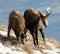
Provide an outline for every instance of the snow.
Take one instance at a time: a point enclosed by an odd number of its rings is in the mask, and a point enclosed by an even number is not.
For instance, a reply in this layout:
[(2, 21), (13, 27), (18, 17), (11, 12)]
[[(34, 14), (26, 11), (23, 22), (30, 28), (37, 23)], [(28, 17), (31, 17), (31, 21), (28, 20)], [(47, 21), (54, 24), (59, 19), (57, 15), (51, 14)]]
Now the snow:
[(42, 54), (40, 51), (34, 50), (33, 49), (33, 54)]
[[(0, 30), (0, 35), (7, 36), (7, 32), (5, 31)], [(16, 36), (13, 34), (11, 34), (11, 36)]]
[(51, 50), (44, 50), (45, 53), (52, 54), (59, 54)]
[(6, 36), (7, 34), (7, 32), (3, 31), (0, 30), (0, 35)]
[(22, 51), (12, 50), (11, 48), (4, 46), (1, 42), (0, 45), (0, 53), (3, 54), (8, 54), (6, 53), (13, 54), (29, 54), (24, 51)]
[(48, 50), (44, 49), (43, 51), (49, 54), (59, 54), (56, 52), (59, 52), (60, 54), (60, 49), (56, 48), (57, 47), (53, 44), (49, 42), (46, 43), (52, 48), (52, 50)]
[[(13, 47), (12, 48), (7, 47), (2, 44), (0, 41), (0, 54), (30, 54), (25, 51), (22, 48), (19, 48), (19, 51), (15, 50), (15, 48)], [(40, 52), (39, 50), (32, 50), (33, 51), (33, 54), (42, 54), (42, 52), (47, 54), (60, 54), (60, 49), (59, 48), (57, 48), (57, 46), (54, 44), (47, 41), (46, 44), (49, 45), (51, 47), (51, 50), (48, 50), (48, 49), (42, 49)], [(0, 35), (6, 36), (7, 35), (7, 32), (3, 31), (0, 30)], [(12, 36), (16, 36), (14, 34), (11, 34)], [(41, 45), (42, 47), (45, 47)], [(11, 49), (14, 48), (14, 50)], [(43, 51), (41, 52), (41, 51)], [(21, 50), (20, 49), (21, 49)]]
[(50, 43), (51, 42), (46, 42), (52, 49), (52, 50), (56, 49), (56, 46), (55, 45)]

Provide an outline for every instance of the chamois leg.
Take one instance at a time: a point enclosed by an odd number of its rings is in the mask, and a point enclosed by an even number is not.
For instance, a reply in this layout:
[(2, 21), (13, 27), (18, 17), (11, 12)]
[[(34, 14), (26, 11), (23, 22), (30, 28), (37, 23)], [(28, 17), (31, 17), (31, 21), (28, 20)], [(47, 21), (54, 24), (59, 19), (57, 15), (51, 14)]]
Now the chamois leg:
[(21, 34), (20, 36), (19, 33), (15, 32), (16, 38), (17, 36), (17, 39), (18, 43), (21, 39), (21, 43), (24, 44), (24, 42)]
[(44, 43), (46, 44), (45, 38), (44, 34), (43, 29), (39, 29), (39, 30), (41, 33)]
[(37, 36), (38, 32), (36, 29), (35, 33), (36, 39), (36, 44), (39, 45), (38, 42), (38, 34)]
[(26, 38), (26, 36), (23, 32), (20, 36), (21, 41), (24, 46), (25, 43), (24, 42)]
[(25, 29), (24, 35), (25, 34), (26, 34), (28, 30), (29, 29)]
[(7, 35), (9, 39), (10, 37), (10, 33), (11, 27), (12, 26), (8, 25), (8, 32)]
[(15, 34), (17, 38), (17, 41), (19, 41), (19, 35), (16, 31)]
[(31, 35), (32, 34), (34, 44), (36, 47), (36, 41), (35, 32), (32, 30), (34, 29), (30, 30)]

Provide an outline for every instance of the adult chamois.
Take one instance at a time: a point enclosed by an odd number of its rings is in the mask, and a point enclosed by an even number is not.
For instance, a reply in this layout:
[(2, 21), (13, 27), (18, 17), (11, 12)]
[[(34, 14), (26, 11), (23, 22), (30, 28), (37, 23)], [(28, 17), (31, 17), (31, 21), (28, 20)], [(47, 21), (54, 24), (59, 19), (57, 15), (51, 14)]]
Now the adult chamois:
[(24, 40), (26, 37), (25, 33), (24, 35), (25, 26), (25, 22), (24, 18), (21, 13), (17, 10), (15, 10), (11, 11), (11, 13), (9, 14), (9, 18), (8, 31), (8, 38), (10, 38), (10, 30), (13, 29), (13, 31), (14, 31), (18, 41), (19, 41), (19, 35), (21, 39), (21, 41), (24, 45)]
[(45, 44), (45, 38), (43, 28), (48, 26), (48, 17), (51, 13), (52, 12), (51, 10), (48, 14), (47, 10), (45, 15), (44, 15), (39, 11), (35, 9), (32, 8), (30, 9), (25, 10), (24, 14), (24, 18), (26, 22), (26, 33), (28, 29), (32, 35), (35, 47), (36, 46), (38, 45), (38, 35), (37, 37), (38, 29), (41, 33), (42, 37), (44, 41)]

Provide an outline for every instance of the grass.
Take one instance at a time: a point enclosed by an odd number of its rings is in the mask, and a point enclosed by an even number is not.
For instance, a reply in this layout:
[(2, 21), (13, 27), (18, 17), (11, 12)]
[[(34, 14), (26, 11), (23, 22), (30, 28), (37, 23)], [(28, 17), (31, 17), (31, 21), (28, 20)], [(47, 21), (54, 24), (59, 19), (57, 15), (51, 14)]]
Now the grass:
[(58, 47), (55, 48), (60, 48), (60, 42), (59, 42), (52, 38), (48, 38), (50, 39), (46, 40), (52, 43)]
[[(28, 38), (27, 36), (27, 43), (26, 41), (25, 45), (23, 45), (20, 43), (16, 41), (16, 37), (11, 36), (9, 40), (8, 38), (1, 35), (0, 36), (0, 42), (4, 44), (3, 45), (7, 46), (8, 47), (12, 48), (12, 50), (22, 51), (22, 50), (18, 48), (22, 48), (22, 49), (30, 54), (33, 54), (32, 50), (39, 50), (46, 49), (51, 50), (51, 47), (48, 45), (45, 46), (45, 45), (41, 36), (38, 36), (39, 41), (38, 39), (39, 43), (39, 48), (34, 47), (33, 40), (32, 36), (29, 34), (27, 34)], [(56, 48), (60, 48), (60, 42), (59, 42), (54, 39), (50, 38), (45, 41), (47, 41), (53, 43), (58, 47)], [(7, 31), (7, 27), (3, 26), (0, 26), (0, 30)], [(15, 33), (12, 31), (11, 29), (11, 33)], [(11, 47), (14, 46), (15, 48), (15, 49)], [(7, 54), (8, 54), (8, 53), (7, 52)]]

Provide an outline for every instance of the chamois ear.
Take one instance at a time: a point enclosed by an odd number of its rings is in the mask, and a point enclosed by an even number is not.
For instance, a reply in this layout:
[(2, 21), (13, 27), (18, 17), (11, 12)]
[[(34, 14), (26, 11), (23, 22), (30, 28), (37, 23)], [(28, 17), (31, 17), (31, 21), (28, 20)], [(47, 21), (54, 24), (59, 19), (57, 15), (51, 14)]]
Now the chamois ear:
[(45, 16), (39, 11), (38, 11), (41, 17), (43, 18)]
[(45, 10), (46, 12), (46, 16), (49, 16), (52, 12), (51, 7), (49, 7)]

